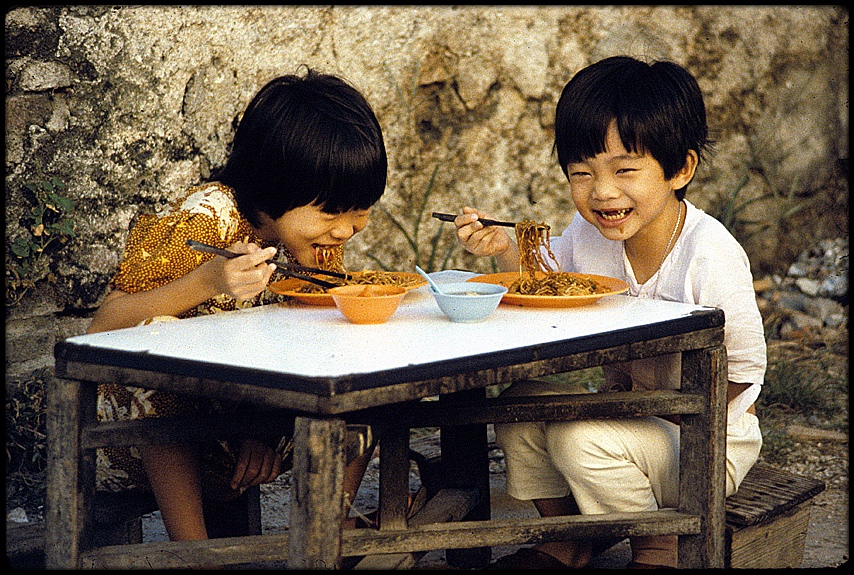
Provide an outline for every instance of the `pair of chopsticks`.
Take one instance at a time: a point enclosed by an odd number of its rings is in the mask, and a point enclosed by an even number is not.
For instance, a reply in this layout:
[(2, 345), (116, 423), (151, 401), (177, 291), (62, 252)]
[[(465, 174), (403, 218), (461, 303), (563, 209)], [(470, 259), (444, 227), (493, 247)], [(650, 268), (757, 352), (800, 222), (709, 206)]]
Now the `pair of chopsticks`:
[[(302, 272), (319, 274), (346, 279), (349, 277), (347, 274), (303, 266), (298, 264), (283, 263), (272, 260), (267, 260), (266, 263), (271, 263), (277, 266), (280, 271), (288, 276), (315, 284), (325, 288), (337, 287), (339, 285), (297, 272)], [(239, 254), (220, 248), (190, 239), (187, 239), (185, 243), (190, 248), (197, 251), (215, 254), (229, 259), (237, 257), (245, 254)]]
[[(485, 226), (494, 226), (515, 227), (517, 223), (511, 222), (494, 220), (485, 218), (480, 218), (477, 220)], [(453, 222), (457, 216), (454, 214), (449, 214), (436, 212), (432, 212), (432, 217), (442, 221)]]

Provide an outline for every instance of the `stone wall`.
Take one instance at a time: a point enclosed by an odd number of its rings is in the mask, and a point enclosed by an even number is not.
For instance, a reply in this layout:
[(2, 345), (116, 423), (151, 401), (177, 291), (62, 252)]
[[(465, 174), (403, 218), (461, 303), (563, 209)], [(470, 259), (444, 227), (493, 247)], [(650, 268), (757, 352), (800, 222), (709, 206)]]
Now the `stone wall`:
[[(455, 266), (488, 272), (488, 262), (472, 259), (456, 247), (450, 226), (429, 218), (432, 211), (459, 211), (463, 205), (477, 205), (504, 219), (534, 219), (549, 223), (556, 234), (570, 221), (573, 211), (566, 183), (551, 154), (554, 107), (564, 83), (583, 65), (613, 54), (672, 59), (694, 72), (704, 92), (717, 151), (689, 189), (690, 201), (725, 220), (747, 248), (757, 274), (785, 270), (799, 252), (818, 238), (847, 238), (848, 78), (848, 11), (841, 7), (752, 6), (480, 7), (423, 6), (359, 7), (277, 6), (52, 6), (15, 8), (6, 13), (6, 148), (7, 376), (51, 365), (53, 342), (84, 330), (114, 270), (135, 213), (155, 210), (223, 164), (239, 115), (256, 90), (274, 76), (296, 72), (301, 63), (344, 76), (363, 92), (374, 107), (384, 130), (390, 161), (388, 188), (368, 229), (348, 244), (347, 267), (410, 269), (416, 264), (432, 270)], [(43, 254), (20, 255), (21, 245), (38, 248), (47, 238), (31, 216), (41, 206), (56, 223), (63, 216), (74, 223), (74, 234), (56, 227)], [(73, 212), (65, 213), (43, 193), (47, 188), (75, 203)]]

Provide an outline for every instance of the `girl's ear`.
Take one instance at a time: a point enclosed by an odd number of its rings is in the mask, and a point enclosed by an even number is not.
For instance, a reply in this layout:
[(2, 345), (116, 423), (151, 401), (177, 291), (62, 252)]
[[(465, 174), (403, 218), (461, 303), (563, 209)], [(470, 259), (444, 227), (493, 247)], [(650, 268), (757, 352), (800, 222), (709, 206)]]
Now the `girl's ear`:
[(683, 166), (671, 180), (671, 185), (674, 190), (678, 190), (689, 184), (693, 178), (699, 162), (699, 158), (697, 152), (694, 150), (689, 150)]

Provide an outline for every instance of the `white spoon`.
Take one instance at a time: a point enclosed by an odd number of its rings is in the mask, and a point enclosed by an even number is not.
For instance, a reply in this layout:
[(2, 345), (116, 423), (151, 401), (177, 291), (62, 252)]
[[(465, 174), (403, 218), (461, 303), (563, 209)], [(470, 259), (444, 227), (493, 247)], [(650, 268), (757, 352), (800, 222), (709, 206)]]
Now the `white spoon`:
[(415, 268), (417, 272), (425, 278), (428, 282), (432, 290), (436, 292), (441, 294), (443, 293), (436, 282), (422, 269), (416, 265)]

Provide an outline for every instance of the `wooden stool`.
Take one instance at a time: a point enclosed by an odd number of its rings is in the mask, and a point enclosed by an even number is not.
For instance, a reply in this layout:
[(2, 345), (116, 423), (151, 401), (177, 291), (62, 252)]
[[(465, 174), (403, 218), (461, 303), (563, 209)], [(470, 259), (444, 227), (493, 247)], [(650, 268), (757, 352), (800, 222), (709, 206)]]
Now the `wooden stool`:
[(826, 489), (823, 482), (796, 475), (763, 465), (755, 465), (746, 476), (737, 493), (726, 499), (726, 568), (799, 568), (802, 562), (809, 520), (811, 499)]

